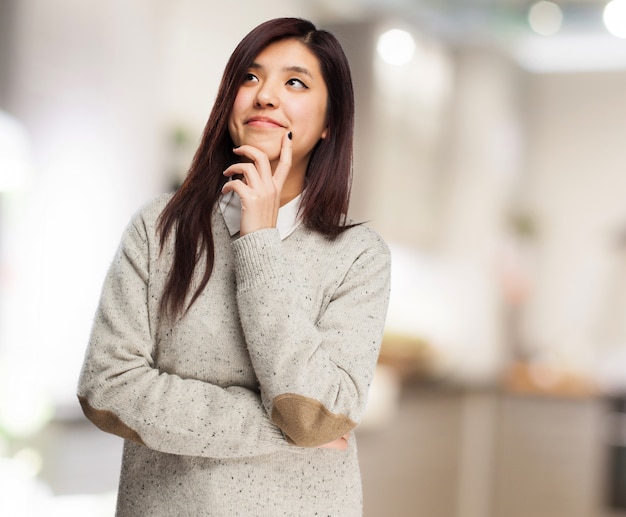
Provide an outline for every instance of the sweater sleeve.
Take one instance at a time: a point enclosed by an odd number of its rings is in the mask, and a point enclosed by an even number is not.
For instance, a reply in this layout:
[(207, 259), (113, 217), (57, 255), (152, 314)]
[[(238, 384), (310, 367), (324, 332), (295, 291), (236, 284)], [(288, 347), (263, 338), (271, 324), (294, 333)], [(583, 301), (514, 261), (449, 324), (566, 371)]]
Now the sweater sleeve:
[(390, 271), (390, 256), (387, 246), (379, 238), (371, 239), (371, 233), (367, 233), (366, 246), (353, 246), (350, 240), (336, 271), (326, 271), (331, 279), (332, 291), (317, 321), (303, 310), (294, 275), (304, 273), (295, 271), (282, 252), (282, 243), (273, 228), (248, 234), (234, 242), (238, 280), (238, 306), (247, 344), (262, 391), (263, 402), (269, 415), (294, 444), (305, 447), (313, 447), (335, 440), (351, 430), (361, 418), (365, 408), (368, 392), (380, 348), (389, 295)]
[(119, 249), (105, 279), (78, 385), (78, 397), (85, 415), (101, 429), (156, 450), (173, 454), (221, 458), (259, 455), (290, 447), (280, 429), (270, 421), (258, 393), (241, 387), (224, 388), (194, 379), (187, 379), (159, 371), (155, 366), (153, 354), (155, 342), (150, 323), (148, 303), (149, 247), (145, 229), (139, 216), (126, 230)]

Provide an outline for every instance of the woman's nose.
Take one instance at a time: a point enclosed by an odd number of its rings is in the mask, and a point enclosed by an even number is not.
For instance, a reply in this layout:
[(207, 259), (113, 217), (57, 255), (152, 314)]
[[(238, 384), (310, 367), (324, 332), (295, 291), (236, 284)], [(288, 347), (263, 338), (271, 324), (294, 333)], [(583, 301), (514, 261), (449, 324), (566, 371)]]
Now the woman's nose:
[(266, 83), (258, 88), (257, 94), (255, 98), (255, 105), (260, 108), (271, 107), (277, 107), (279, 103), (278, 95), (276, 93), (275, 88), (271, 85)]

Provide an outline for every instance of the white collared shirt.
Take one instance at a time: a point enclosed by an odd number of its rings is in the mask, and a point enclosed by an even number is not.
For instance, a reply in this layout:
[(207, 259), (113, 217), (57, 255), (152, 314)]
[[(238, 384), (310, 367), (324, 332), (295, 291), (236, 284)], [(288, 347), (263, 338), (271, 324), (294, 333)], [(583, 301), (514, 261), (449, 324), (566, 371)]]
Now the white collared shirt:
[[(299, 211), (302, 193), (284, 205), (279, 208), (276, 226), (278, 230), (282, 241), (291, 234), (297, 228), (301, 221), (298, 213)], [(240, 231), (241, 217), (241, 201), (239, 195), (232, 191), (220, 197), (219, 205), (227, 227), (232, 237)]]

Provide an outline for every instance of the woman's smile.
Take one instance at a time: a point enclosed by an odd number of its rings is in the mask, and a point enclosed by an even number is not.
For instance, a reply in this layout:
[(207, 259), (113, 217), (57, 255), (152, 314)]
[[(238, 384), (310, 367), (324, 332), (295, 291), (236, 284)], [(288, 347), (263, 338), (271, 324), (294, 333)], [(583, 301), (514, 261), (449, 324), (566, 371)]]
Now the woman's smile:
[(255, 116), (257, 117), (252, 117), (246, 121), (245, 125), (256, 127), (273, 129), (276, 128), (282, 128), (286, 127), (286, 126), (273, 119), (269, 117), (259, 116)]

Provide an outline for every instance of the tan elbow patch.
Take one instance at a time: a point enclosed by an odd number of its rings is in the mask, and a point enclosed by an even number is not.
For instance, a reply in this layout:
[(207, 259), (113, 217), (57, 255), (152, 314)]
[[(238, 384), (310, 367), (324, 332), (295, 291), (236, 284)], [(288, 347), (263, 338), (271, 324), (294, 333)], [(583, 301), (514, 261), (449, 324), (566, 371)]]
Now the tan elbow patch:
[(330, 412), (322, 403), (317, 400), (296, 394), (282, 394), (273, 399), (272, 420), (296, 445), (303, 447), (314, 447), (328, 443), (346, 434), (355, 427), (356, 423), (346, 416)]
[(126, 425), (113, 413), (109, 411), (96, 409), (91, 406), (84, 397), (78, 397), (83, 412), (87, 418), (103, 431), (111, 433), (141, 445), (146, 445), (135, 431)]

